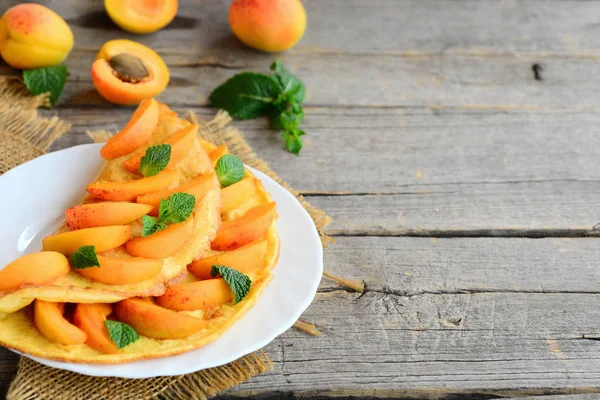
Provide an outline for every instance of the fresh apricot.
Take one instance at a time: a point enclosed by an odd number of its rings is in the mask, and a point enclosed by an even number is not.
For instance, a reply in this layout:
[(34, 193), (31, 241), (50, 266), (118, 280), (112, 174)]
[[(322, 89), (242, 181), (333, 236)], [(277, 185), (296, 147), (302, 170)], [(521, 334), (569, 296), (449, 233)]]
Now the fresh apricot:
[(211, 249), (216, 250), (227, 251), (235, 249), (255, 240), (262, 238), (266, 233), (275, 218), (276, 214), (275, 202), (257, 206), (250, 209), (242, 216), (233, 220), (223, 222), (220, 227), (215, 238), (211, 244)]
[(106, 317), (112, 313), (112, 307), (108, 304), (101, 304), (94, 303), (90, 304), (78, 304), (75, 310), (74, 317), (74, 321), (75, 325), (85, 332), (87, 336), (86, 344), (102, 353), (111, 354), (119, 353), (119, 349), (111, 339), (108, 330), (105, 325)]
[(108, 284), (130, 284), (142, 282), (155, 276), (161, 271), (163, 264), (163, 260), (148, 259), (136, 257), (109, 257), (98, 255), (100, 267), (94, 267), (81, 269), (77, 269), (77, 272), (89, 279)]
[(123, 39), (108, 41), (101, 49), (91, 69), (92, 80), (97, 90), (104, 98), (113, 103), (125, 105), (134, 105), (145, 99), (153, 97), (160, 93), (167, 87), (170, 76), (168, 68), (160, 56), (153, 50), (137, 42)]
[(187, 267), (189, 271), (200, 279), (206, 280), (212, 278), (211, 271), (213, 265), (224, 265), (245, 274), (263, 266), (267, 249), (267, 240), (263, 239), (246, 244), (235, 250), (211, 256), (194, 261)]
[(159, 231), (149, 236), (144, 237), (140, 236), (130, 239), (127, 243), (126, 248), (129, 253), (134, 256), (155, 259), (159, 259), (168, 257), (180, 249), (185, 243), (193, 232), (193, 216), (181, 223), (169, 225), (166, 229)]
[(99, 203), (92, 203), (75, 206), (66, 210), (66, 222), (69, 229), (73, 230), (96, 227), (127, 224), (149, 213), (152, 209), (152, 207), (144, 204), (140, 204), (124, 202), (101, 202)]
[(98, 199), (110, 201), (132, 201), (142, 194), (164, 190), (171, 186), (179, 176), (178, 171), (168, 170), (164, 170), (157, 175), (131, 181), (121, 182), (99, 181), (89, 184), (86, 189), (89, 194)]
[[(171, 145), (171, 154), (169, 162), (166, 168), (171, 168), (178, 164), (190, 151), (194, 145), (194, 141), (198, 133), (198, 125), (193, 124), (178, 131), (168, 138), (163, 144), (167, 144)], [(123, 163), (125, 168), (132, 172), (138, 172), (140, 166), (141, 158), (145, 155), (145, 151), (134, 155)]]
[(231, 289), (223, 278), (213, 279), (184, 283), (174, 286), (169, 287), (166, 291), (164, 295), (156, 298), (156, 301), (159, 306), (175, 310), (185, 311), (200, 310), (208, 309), (225, 304), (233, 300), (234, 296)]
[(158, 104), (152, 97), (141, 101), (138, 107), (125, 127), (117, 134), (108, 140), (101, 150), (101, 156), (105, 159), (114, 159), (130, 153), (136, 150), (148, 140), (152, 135), (157, 125), (160, 114)]
[(114, 226), (88, 228), (52, 235), (47, 237), (42, 240), (44, 250), (58, 252), (69, 256), (83, 246), (94, 246), (97, 253), (108, 251), (122, 245), (131, 237), (132, 229), (130, 225), (120, 225)]
[(228, 148), (224, 143), (213, 150), (208, 154), (210, 159), (214, 166), (218, 160), (220, 158), (224, 155), (230, 153), (228, 152)]
[(72, 49), (74, 41), (72, 31), (64, 20), (58, 14), (44, 6), (37, 4), (26, 3), (17, 5), (8, 9), (0, 19), (0, 53), (5, 61), (14, 68), (21, 69), (30, 69), (56, 65), (62, 63)]
[(69, 273), (70, 269), (67, 258), (62, 253), (51, 251), (46, 251), (29, 254), (21, 257), (6, 266), (4, 269), (0, 270), (0, 291), (15, 289), (25, 285), (39, 285), (51, 282), (60, 277)]
[(115, 312), (118, 320), (131, 326), (140, 334), (147, 337), (158, 339), (177, 339), (189, 336), (207, 327), (208, 321), (161, 307), (149, 301), (138, 298), (130, 298), (116, 303)]
[(104, 3), (107, 13), (114, 22), (123, 29), (132, 33), (143, 34), (151, 33), (161, 29), (167, 25), (175, 18), (178, 7), (178, 0), (105, 0)]
[(300, 0), (234, 0), (230, 7), (229, 14), (229, 21), (232, 31), (242, 42), (251, 47), (266, 52), (278, 52), (286, 50), (294, 46), (302, 37), (306, 28), (306, 11)]
[(34, 322), (36, 327), (40, 332), (44, 336), (50, 340), (65, 345), (81, 344), (86, 342), (87, 338), (87, 334), (79, 328), (71, 323), (63, 316), (64, 308), (64, 304), (48, 302), (36, 299), (34, 303)]
[(256, 178), (252, 177), (247, 177), (238, 182), (222, 189), (221, 193), (222, 203), (221, 213), (226, 213), (238, 207), (250, 198), (254, 196), (257, 190)]

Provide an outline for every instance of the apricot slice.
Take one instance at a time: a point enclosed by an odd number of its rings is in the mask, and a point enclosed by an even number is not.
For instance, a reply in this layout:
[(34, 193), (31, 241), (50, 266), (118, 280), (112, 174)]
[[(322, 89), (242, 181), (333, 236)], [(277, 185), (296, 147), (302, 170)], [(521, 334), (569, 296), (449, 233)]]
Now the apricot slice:
[(101, 150), (101, 156), (105, 159), (110, 160), (133, 152), (146, 142), (151, 136), (158, 123), (159, 113), (159, 108), (158, 103), (152, 98), (142, 100), (142, 101), (125, 127), (117, 134), (108, 140)]
[(98, 259), (100, 264), (99, 268), (95, 267), (80, 269), (77, 270), (80, 274), (92, 280), (108, 284), (131, 284), (141, 282), (151, 278), (160, 273), (163, 265), (163, 261), (136, 257), (107, 257), (98, 255)]
[(129, 253), (134, 256), (155, 259), (159, 259), (168, 257), (180, 249), (185, 243), (193, 232), (193, 216), (181, 223), (169, 225), (166, 229), (157, 232), (149, 236), (145, 237), (140, 236), (132, 238), (127, 243), (126, 248)]
[(82, 229), (53, 235), (47, 237), (42, 240), (44, 250), (51, 251), (55, 251), (66, 255), (70, 255), (76, 251), (82, 246), (95, 246), (97, 253), (108, 251), (122, 245), (131, 237), (132, 229), (130, 225), (120, 225), (116, 226), (100, 227)]
[(256, 179), (252, 177), (247, 177), (232, 185), (223, 188), (221, 192), (222, 204), (221, 213), (226, 213), (238, 207), (251, 197), (255, 195), (257, 188)]
[(89, 184), (86, 189), (89, 194), (98, 199), (110, 201), (132, 201), (142, 194), (164, 190), (173, 184), (179, 176), (179, 172), (171, 170), (168, 171), (164, 170), (157, 175), (130, 181), (122, 182), (99, 181)]
[(44, 336), (50, 340), (65, 345), (81, 344), (86, 342), (87, 338), (87, 334), (76, 326), (70, 323), (63, 315), (64, 307), (64, 303), (56, 303), (48, 302), (36, 299), (34, 303), (34, 322), (36, 327), (40, 332)]
[(271, 225), (276, 215), (275, 201), (271, 203), (257, 206), (252, 208), (239, 218), (232, 220), (223, 222), (215, 238), (211, 244), (211, 249), (224, 251), (233, 250), (248, 243), (263, 237)]
[(209, 153), (209, 157), (213, 164), (215, 164), (218, 160), (220, 158), (224, 155), (229, 153), (228, 150), (227, 146), (223, 144), (223, 145), (218, 146), (217, 148), (213, 150)]
[(234, 296), (232, 291), (228, 284), (221, 278), (185, 283), (170, 287), (166, 291), (164, 295), (156, 298), (156, 301), (159, 306), (175, 310), (203, 310), (208, 309), (225, 304), (233, 300)]
[(147, 205), (124, 202), (102, 202), (98, 203), (93, 203), (75, 206), (66, 210), (66, 220), (68, 228), (73, 230), (96, 227), (127, 224), (147, 214), (151, 211), (152, 207)]
[(209, 191), (215, 187), (216, 183), (214, 173), (210, 173), (208, 174), (199, 176), (188, 182), (174, 189), (150, 193), (145, 194), (137, 197), (136, 202), (152, 206), (151, 215), (156, 215), (158, 212), (159, 204), (162, 199), (166, 200), (171, 195), (175, 193), (186, 193), (194, 195), (196, 198), (196, 204), (199, 204), (200, 199)]
[[(171, 168), (178, 164), (190, 151), (194, 145), (194, 141), (198, 133), (198, 125), (193, 124), (178, 131), (168, 138), (163, 144), (171, 144), (171, 156), (168, 164), (166, 168)], [(133, 156), (124, 162), (125, 168), (132, 172), (138, 172), (140, 165), (141, 158), (146, 154), (144, 153), (139, 153)]]
[(104, 4), (107, 13), (114, 22), (123, 29), (132, 33), (143, 34), (154, 32), (166, 26), (175, 18), (178, 7), (178, 0), (105, 0)]
[(213, 265), (222, 265), (227, 266), (245, 274), (263, 266), (267, 249), (267, 240), (263, 239), (246, 244), (235, 250), (215, 255), (197, 260), (188, 265), (188, 270), (200, 279), (211, 279), (212, 277), (210, 273)]
[(51, 282), (60, 277), (69, 273), (70, 269), (67, 258), (59, 252), (47, 251), (29, 254), (21, 257), (6, 266), (4, 269), (0, 270), (0, 291), (15, 289), (25, 285), (38, 285)]
[(204, 320), (161, 307), (151, 302), (138, 298), (129, 298), (116, 304), (115, 309), (115, 313), (119, 321), (126, 323), (131, 326), (140, 334), (147, 337), (158, 339), (177, 339), (189, 336), (207, 327), (208, 321)]
[(137, 105), (140, 101), (156, 96), (167, 87), (170, 76), (168, 68), (162, 58), (152, 49), (134, 41), (122, 39), (110, 41), (104, 44), (97, 56), (91, 70), (92, 80), (97, 90), (104, 98), (113, 103), (125, 105)]
[(75, 310), (74, 317), (74, 321), (75, 325), (85, 332), (87, 336), (86, 344), (95, 349), (103, 353), (110, 354), (114, 354), (120, 352), (115, 343), (111, 339), (108, 330), (104, 323), (107, 317), (112, 311), (112, 307), (108, 304), (103, 304), (93, 303), (91, 304), (78, 304)]

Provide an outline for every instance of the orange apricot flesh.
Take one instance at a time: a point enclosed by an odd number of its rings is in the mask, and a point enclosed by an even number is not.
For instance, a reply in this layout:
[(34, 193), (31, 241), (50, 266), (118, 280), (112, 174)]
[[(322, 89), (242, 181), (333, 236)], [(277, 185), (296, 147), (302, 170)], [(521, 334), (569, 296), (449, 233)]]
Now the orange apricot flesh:
[(235, 250), (222, 253), (194, 261), (188, 266), (188, 271), (200, 279), (211, 279), (212, 277), (210, 273), (213, 265), (223, 265), (234, 269), (242, 273), (247, 274), (263, 266), (267, 249), (267, 239), (261, 239), (247, 244)]
[(168, 257), (178, 251), (186, 242), (193, 232), (193, 216), (181, 223), (169, 225), (166, 229), (157, 232), (149, 236), (144, 237), (140, 236), (132, 238), (127, 242), (126, 247), (127, 251), (133, 256), (153, 259), (159, 259)]
[(21, 257), (6, 266), (4, 269), (0, 270), (0, 291), (15, 289), (25, 285), (39, 285), (52, 282), (58, 278), (69, 273), (70, 269), (67, 258), (59, 252), (48, 251), (29, 254)]
[(175, 18), (178, 7), (178, 0), (105, 0), (104, 4), (107, 13), (114, 22), (123, 29), (132, 33), (143, 34), (154, 32), (166, 26)]
[(85, 332), (87, 336), (86, 344), (102, 353), (111, 354), (119, 353), (119, 349), (111, 339), (107, 328), (104, 323), (107, 317), (112, 311), (112, 307), (108, 304), (78, 304), (75, 310), (74, 317), (74, 321), (75, 325)]
[(156, 298), (157, 304), (162, 307), (175, 310), (185, 310), (189, 311), (194, 310), (204, 310), (225, 304), (233, 300), (234, 296), (231, 289), (224, 279), (220, 278), (185, 283), (170, 287), (166, 291), (164, 295)]
[(52, 235), (47, 237), (42, 240), (44, 250), (58, 252), (66, 255), (70, 255), (76, 251), (82, 246), (95, 246), (96, 252), (99, 253), (113, 249), (122, 245), (130, 239), (132, 232), (131, 226), (127, 225), (119, 225), (115, 226), (99, 227), (83, 229)]
[(214, 250), (228, 251), (233, 250), (255, 240), (262, 238), (266, 233), (275, 218), (276, 214), (275, 202), (257, 206), (252, 208), (239, 218), (232, 220), (223, 222), (220, 227), (215, 238), (211, 244), (211, 248)]
[(227, 146), (223, 144), (223, 145), (218, 146), (217, 148), (213, 150), (209, 153), (209, 157), (213, 164), (217, 164), (216, 163), (220, 157), (221, 158), (224, 155), (229, 153), (228, 150)]
[(98, 199), (109, 201), (133, 201), (142, 194), (164, 190), (173, 184), (179, 177), (179, 172), (171, 170), (168, 171), (164, 170), (157, 175), (130, 181), (122, 182), (99, 181), (89, 184), (86, 189), (89, 194)]
[(82, 330), (67, 320), (63, 315), (64, 307), (64, 303), (56, 303), (48, 302), (36, 299), (34, 303), (34, 322), (36, 327), (44, 337), (52, 341), (65, 345), (81, 344), (86, 342), (87, 338), (87, 334)]
[(256, 178), (249, 176), (234, 184), (223, 188), (221, 192), (222, 204), (221, 213), (226, 213), (238, 207), (250, 198), (254, 196), (257, 190), (257, 185)]
[(177, 339), (189, 336), (207, 327), (208, 321), (204, 320), (161, 307), (151, 302), (138, 298), (130, 298), (116, 303), (115, 312), (118, 320), (131, 326), (140, 334), (147, 337), (158, 339)]
[(108, 284), (130, 284), (142, 282), (155, 276), (161, 271), (163, 264), (163, 260), (148, 259), (136, 257), (107, 257), (98, 255), (100, 267), (94, 267), (81, 269), (77, 269), (77, 272), (89, 279)]
[(96, 227), (127, 224), (138, 219), (147, 214), (151, 211), (152, 207), (148, 205), (124, 202), (101, 202), (99, 203), (92, 203), (75, 206), (66, 210), (66, 222), (69, 229), (74, 230)]

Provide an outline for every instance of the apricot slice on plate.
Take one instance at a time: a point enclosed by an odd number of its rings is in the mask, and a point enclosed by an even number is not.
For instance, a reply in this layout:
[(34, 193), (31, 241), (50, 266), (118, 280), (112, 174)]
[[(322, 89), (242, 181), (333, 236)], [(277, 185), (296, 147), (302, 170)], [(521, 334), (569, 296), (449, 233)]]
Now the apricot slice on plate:
[(209, 153), (209, 157), (211, 160), (214, 165), (218, 160), (220, 158), (224, 155), (229, 153), (228, 150), (227, 146), (223, 144), (223, 145), (218, 146), (217, 148), (213, 150)]
[(9, 290), (18, 288), (24, 285), (38, 285), (51, 282), (60, 277), (69, 273), (70, 269), (67, 258), (59, 252), (48, 251), (29, 254), (21, 257), (6, 266), (4, 269), (0, 270), (0, 290)]
[(211, 244), (211, 249), (224, 251), (233, 250), (253, 241), (263, 237), (271, 225), (276, 215), (275, 201), (271, 203), (257, 206), (250, 209), (242, 216), (233, 220), (223, 222), (215, 238)]
[(100, 304), (94, 303), (92, 304), (78, 304), (75, 310), (74, 317), (74, 321), (75, 325), (85, 332), (87, 336), (86, 344), (95, 349), (103, 353), (112, 354), (119, 352), (119, 350), (115, 344), (111, 339), (107, 328), (104, 323), (107, 316), (111, 314), (113, 308), (108, 304)]
[(247, 177), (232, 185), (223, 188), (221, 193), (222, 199), (222, 204), (221, 213), (228, 212), (238, 207), (251, 197), (255, 195), (257, 188), (256, 179), (252, 177)]
[(166, 291), (164, 295), (156, 298), (156, 301), (159, 306), (175, 310), (200, 310), (209, 309), (230, 302), (234, 297), (232, 290), (226, 282), (221, 278), (185, 283), (170, 287)]
[(213, 265), (223, 265), (234, 269), (242, 273), (246, 274), (264, 265), (264, 261), (267, 248), (267, 240), (264, 239), (249, 243), (235, 250), (215, 255), (197, 260), (188, 265), (188, 270), (200, 279), (211, 279), (212, 277), (210, 273)]
[[(171, 144), (171, 154), (169, 162), (166, 168), (172, 168), (184, 158), (190, 151), (194, 145), (194, 141), (198, 133), (198, 125), (193, 124), (178, 131), (168, 138), (163, 144)], [(144, 153), (139, 153), (133, 156), (124, 162), (125, 168), (132, 172), (138, 172), (140, 165), (141, 158), (146, 154)]]
[(123, 29), (132, 33), (143, 34), (154, 32), (168, 25), (175, 17), (178, 7), (178, 0), (105, 0), (104, 4), (107, 13), (114, 22)]
[(178, 251), (185, 243), (193, 232), (193, 216), (181, 223), (169, 225), (166, 229), (157, 232), (149, 236), (143, 237), (141, 236), (130, 239), (127, 243), (126, 248), (129, 253), (134, 256), (155, 259), (166, 258)]
[(48, 302), (36, 299), (34, 303), (34, 322), (37, 329), (47, 338), (52, 341), (65, 345), (71, 345), (85, 343), (87, 339), (87, 334), (82, 330), (68, 321), (63, 315), (64, 307), (64, 303), (56, 303)]
[(101, 267), (93, 267), (76, 270), (88, 279), (108, 284), (130, 284), (142, 282), (155, 276), (161, 271), (163, 264), (163, 260), (148, 259), (136, 257), (108, 257), (97, 255)]
[(157, 339), (177, 339), (189, 336), (207, 327), (208, 321), (161, 307), (149, 301), (138, 298), (129, 298), (116, 304), (115, 311), (118, 320), (131, 326), (141, 335)]
[(89, 194), (98, 199), (110, 201), (132, 201), (142, 194), (164, 190), (173, 184), (179, 177), (179, 172), (171, 170), (168, 171), (164, 170), (157, 175), (130, 181), (122, 182), (99, 181), (89, 184), (86, 189)]
[(158, 104), (152, 97), (141, 101), (138, 107), (125, 127), (117, 134), (108, 140), (101, 150), (101, 156), (105, 159), (111, 160), (133, 152), (146, 142), (152, 135), (158, 123), (159, 113)]
[(73, 230), (96, 227), (127, 224), (147, 214), (151, 211), (152, 207), (144, 204), (139, 204), (124, 202), (102, 202), (100, 203), (92, 203), (75, 206), (66, 210), (66, 220), (68, 228)]
[(95, 246), (96, 252), (101, 253), (115, 248), (122, 245), (130, 239), (132, 232), (131, 226), (127, 225), (120, 225), (116, 226), (99, 227), (83, 229), (52, 235), (41, 240), (45, 251), (55, 251), (66, 255), (70, 255), (76, 251), (82, 246)]
[(162, 199), (166, 200), (171, 195), (175, 193), (186, 193), (194, 195), (196, 199), (196, 204), (199, 204), (200, 199), (209, 191), (217, 186), (214, 173), (211, 173), (199, 176), (196, 178), (174, 189), (150, 193), (145, 194), (137, 197), (136, 202), (152, 206), (153, 208), (149, 214), (154, 215), (158, 212), (159, 204)]
[(167, 87), (170, 76), (168, 68), (160, 56), (152, 49), (134, 41), (122, 39), (110, 41), (104, 44), (97, 56), (91, 70), (92, 80), (97, 90), (104, 98), (113, 103), (125, 105), (137, 105), (140, 101), (156, 96)]

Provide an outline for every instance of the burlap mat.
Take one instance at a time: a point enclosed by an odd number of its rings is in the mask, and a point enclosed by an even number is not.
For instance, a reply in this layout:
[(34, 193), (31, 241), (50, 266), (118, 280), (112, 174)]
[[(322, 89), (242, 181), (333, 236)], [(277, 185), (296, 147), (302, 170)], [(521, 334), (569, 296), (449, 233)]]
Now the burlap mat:
[[(272, 362), (264, 352), (260, 351), (226, 365), (185, 375), (144, 379), (98, 378), (50, 368), (24, 357), (20, 360), (17, 374), (9, 389), (7, 400), (60, 399), (147, 399), (160, 398), (190, 400), (204, 400), (230, 388), (256, 375), (272, 369)], [(68, 131), (71, 125), (55, 117), (49, 118), (39, 117), (36, 108), (49, 104), (47, 95), (30, 96), (19, 79), (0, 77), (0, 174), (20, 164), (45, 153), (55, 140)], [(322, 232), (324, 228), (330, 221), (330, 217), (323, 211), (317, 209), (304, 200), (301, 195), (280, 179), (269, 167), (267, 163), (256, 155), (237, 129), (228, 125), (231, 119), (226, 113), (220, 111), (212, 121), (199, 121), (192, 112), (187, 119), (200, 124), (200, 136), (218, 145), (225, 143), (231, 152), (239, 157), (247, 164), (265, 173), (285, 187), (296, 196), (312, 217), (325, 245), (333, 241)], [(329, 277), (357, 291), (364, 290), (361, 284), (324, 273)], [(315, 336), (321, 334), (312, 324), (299, 321), (294, 326)], [(107, 132), (87, 132), (94, 141), (105, 141), (111, 134)]]

